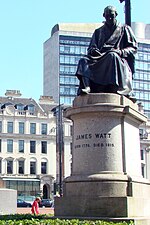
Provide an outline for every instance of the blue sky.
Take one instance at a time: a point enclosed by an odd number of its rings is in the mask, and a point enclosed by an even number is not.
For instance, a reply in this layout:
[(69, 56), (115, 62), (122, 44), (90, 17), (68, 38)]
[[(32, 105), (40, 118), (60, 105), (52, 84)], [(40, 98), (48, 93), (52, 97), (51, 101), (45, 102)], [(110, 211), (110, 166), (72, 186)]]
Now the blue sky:
[[(43, 96), (43, 44), (50, 36), (51, 30), (54, 25), (61, 22), (68, 23), (95, 23), (103, 21), (103, 9), (108, 5), (114, 5), (118, 11), (118, 20), (124, 24), (124, 2), (120, 4), (119, 0), (92, 0), (94, 1), (86, 0), (0, 0), (0, 74), (1, 79), (0, 86), (0, 96), (4, 96), (6, 90), (20, 90), (22, 94), (22, 97), (31, 97), (38, 101), (41, 94)], [(131, 0), (131, 5), (132, 9), (131, 13), (133, 22), (141, 22), (150, 23), (150, 0)]]

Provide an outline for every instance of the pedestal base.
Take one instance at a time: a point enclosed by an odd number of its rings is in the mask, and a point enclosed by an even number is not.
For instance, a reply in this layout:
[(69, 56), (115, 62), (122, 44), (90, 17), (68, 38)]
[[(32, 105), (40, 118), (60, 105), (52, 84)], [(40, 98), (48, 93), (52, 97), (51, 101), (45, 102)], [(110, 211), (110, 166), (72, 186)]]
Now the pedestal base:
[(90, 218), (132, 218), (148, 217), (149, 215), (148, 211), (147, 214), (144, 209), (146, 204), (148, 207), (150, 204), (150, 199), (139, 198), (129, 197), (102, 197), (96, 198), (92, 197), (79, 197), (75, 196), (77, 197), (73, 197), (57, 198), (55, 199), (57, 207), (55, 209), (55, 216), (68, 217), (77, 218), (81, 217)]
[(81, 176), (70, 177), (64, 180), (64, 197), (59, 198), (55, 198), (55, 216), (88, 217), (86, 218), (97, 217), (108, 217), (119, 218), (123, 217), (127, 218), (142, 217), (148, 217), (150, 213), (149, 214), (150, 196), (150, 183), (146, 180), (142, 178), (134, 179), (129, 178), (125, 175), (113, 174), (99, 174), (85, 177)]
[(74, 102), (73, 107), (66, 111), (66, 117), (72, 119), (74, 124), (73, 131), (72, 168), (72, 175), (64, 180), (64, 190), (63, 197), (55, 199), (55, 216), (59, 217), (86, 218), (114, 218), (124, 218), (128, 219), (133, 218), (137, 219), (141, 217), (146, 221), (146, 218), (150, 216), (150, 212), (149, 208), (150, 204), (150, 182), (142, 178), (141, 173), (140, 145), (139, 138), (139, 126), (141, 123), (146, 121), (146, 117), (138, 111), (138, 106), (125, 97), (115, 94), (91, 94), (77, 97)]

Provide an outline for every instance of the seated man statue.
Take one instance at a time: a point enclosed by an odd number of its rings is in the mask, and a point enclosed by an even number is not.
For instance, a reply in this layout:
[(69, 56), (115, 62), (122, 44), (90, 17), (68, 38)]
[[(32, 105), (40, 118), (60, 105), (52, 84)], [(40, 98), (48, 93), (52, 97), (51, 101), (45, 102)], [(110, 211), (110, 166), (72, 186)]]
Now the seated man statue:
[(122, 25), (116, 21), (117, 11), (113, 6), (107, 6), (104, 10), (103, 15), (105, 19), (104, 25), (94, 31), (91, 41), (87, 51), (88, 51), (87, 55), (80, 59), (77, 67), (76, 75), (80, 81), (79, 87), (77, 95), (92, 93), (97, 93), (101, 92), (108, 93), (117, 93), (129, 96), (132, 90), (132, 78), (134, 71), (134, 64), (135, 58), (134, 56), (137, 51), (137, 43), (134, 35), (131, 29), (128, 25)]

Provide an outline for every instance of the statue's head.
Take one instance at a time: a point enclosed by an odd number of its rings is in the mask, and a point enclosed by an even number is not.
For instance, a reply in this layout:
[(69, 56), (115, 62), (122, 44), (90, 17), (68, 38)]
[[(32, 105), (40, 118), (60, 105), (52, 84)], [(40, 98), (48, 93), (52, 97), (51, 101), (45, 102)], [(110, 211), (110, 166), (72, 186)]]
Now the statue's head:
[(114, 25), (116, 22), (116, 17), (118, 14), (116, 8), (113, 6), (107, 6), (104, 10), (103, 17), (105, 17), (106, 21), (107, 24), (110, 25)]

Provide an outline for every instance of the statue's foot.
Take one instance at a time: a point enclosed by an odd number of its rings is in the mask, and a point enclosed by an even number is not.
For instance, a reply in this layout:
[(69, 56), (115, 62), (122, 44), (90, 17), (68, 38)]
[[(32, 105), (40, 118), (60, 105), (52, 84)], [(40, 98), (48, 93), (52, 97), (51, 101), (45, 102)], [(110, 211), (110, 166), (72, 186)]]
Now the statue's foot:
[(81, 93), (84, 94), (89, 94), (91, 90), (90, 87), (85, 87), (87, 88), (81, 89)]

